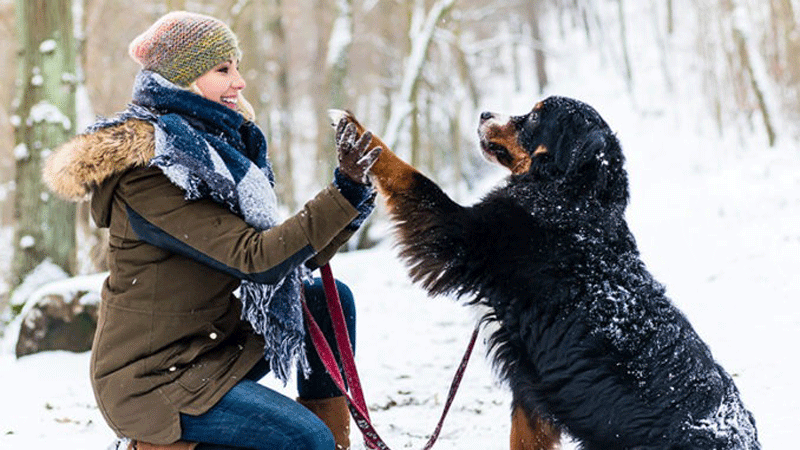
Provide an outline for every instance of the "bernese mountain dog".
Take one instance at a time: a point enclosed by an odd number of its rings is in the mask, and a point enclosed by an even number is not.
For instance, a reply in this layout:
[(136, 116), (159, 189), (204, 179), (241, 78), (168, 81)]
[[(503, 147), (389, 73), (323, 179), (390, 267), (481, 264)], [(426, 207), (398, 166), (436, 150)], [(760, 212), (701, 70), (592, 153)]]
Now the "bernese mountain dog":
[[(591, 106), (570, 98), (548, 97), (524, 115), (511, 116), (482, 112), (478, 132), (483, 153), (512, 172), (505, 182), (472, 206), (457, 205), (431, 180), (401, 160), (375, 136), (370, 148), (385, 147), (371, 171), (371, 178), (384, 198), (397, 231), (401, 256), (408, 263), (410, 276), (432, 295), (451, 295), (488, 308), (485, 320), (496, 324), (489, 340), (493, 362), (512, 392), (511, 450), (550, 450), (558, 447), (562, 434), (568, 434), (585, 450), (760, 450), (754, 418), (745, 407), (730, 375), (715, 361), (709, 349), (644, 265), (624, 215), (629, 198), (629, 186), (621, 146), (609, 126)], [(362, 134), (365, 130), (352, 115), (347, 115)]]

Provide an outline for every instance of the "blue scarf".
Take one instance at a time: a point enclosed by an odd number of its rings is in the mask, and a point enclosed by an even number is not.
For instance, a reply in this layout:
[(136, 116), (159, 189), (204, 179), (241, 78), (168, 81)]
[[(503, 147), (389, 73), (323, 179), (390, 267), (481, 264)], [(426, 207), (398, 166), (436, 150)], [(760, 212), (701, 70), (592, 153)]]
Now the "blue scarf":
[[(146, 120), (155, 126), (155, 156), (149, 164), (159, 167), (172, 182), (185, 191), (187, 200), (208, 198), (225, 205), (257, 230), (266, 230), (278, 224), (277, 198), (273, 189), (274, 177), (267, 156), (266, 140), (258, 127), (230, 108), (178, 87), (154, 72), (141, 71), (135, 80), (132, 105), (115, 118), (101, 120), (91, 126), (90, 131), (120, 123), (131, 118)], [(297, 361), (305, 375), (309, 370), (305, 352), (301, 299), (302, 279), (306, 274), (302, 265), (275, 284), (264, 284), (243, 280), (240, 286), (242, 315), (265, 340), (265, 356), (277, 378), (286, 383)]]

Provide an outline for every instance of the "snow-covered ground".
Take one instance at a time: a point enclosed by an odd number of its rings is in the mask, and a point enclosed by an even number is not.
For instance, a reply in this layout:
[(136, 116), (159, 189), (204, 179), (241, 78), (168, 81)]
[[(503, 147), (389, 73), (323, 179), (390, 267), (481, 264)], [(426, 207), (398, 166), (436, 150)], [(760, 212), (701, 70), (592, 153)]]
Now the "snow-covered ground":
[[(633, 199), (627, 215), (646, 262), (710, 346), (718, 360), (734, 375), (745, 402), (755, 414), (764, 449), (795, 448), (795, 429), (800, 421), (800, 393), (794, 384), (798, 363), (796, 346), (800, 338), (800, 227), (800, 153), (792, 144), (769, 150), (756, 142), (738, 146), (714, 137), (703, 137), (664, 117), (642, 115), (612, 102), (597, 107), (617, 131), (627, 154)], [(374, 250), (338, 255), (332, 264), (335, 275), (350, 284), (358, 299), (358, 365), (375, 426), (392, 448), (421, 448), (439, 416), (451, 378), (478, 313), (447, 299), (431, 299), (410, 283), (389, 241)], [(15, 359), (7, 353), (0, 356), (0, 449), (54, 448), (71, 449), (103, 449), (113, 438), (96, 408), (88, 381), (88, 354), (52, 352)], [(443, 430), (437, 449), (506, 449), (509, 429), (509, 393), (495, 378), (485, 358), (481, 343), (467, 370), (464, 382)], [(265, 382), (293, 397), (294, 387), (284, 389), (268, 377)], [(352, 431), (356, 450), (361, 447), (356, 431)]]
[[(796, 347), (800, 339), (800, 169), (800, 144), (786, 141), (771, 149), (765, 145), (755, 116), (753, 129), (727, 130), (724, 138), (718, 136), (692, 87), (699, 84), (682, 77), (693, 70), (687, 54), (678, 54), (676, 92), (662, 92), (655, 52), (634, 56), (638, 65), (634, 101), (616, 76), (596, 70), (604, 65), (597, 54), (583, 51), (584, 43), (564, 43), (551, 54), (551, 93), (578, 97), (593, 105), (617, 132), (628, 160), (632, 197), (627, 216), (645, 261), (711, 348), (717, 359), (734, 377), (744, 400), (756, 417), (763, 449), (796, 449), (796, 429), (800, 421), (800, 391), (794, 385), (800, 363)], [(338, 255), (332, 263), (334, 274), (353, 288), (358, 304), (357, 362), (375, 427), (393, 449), (422, 448), (438, 419), (451, 378), (479, 314), (446, 298), (429, 299), (418, 287), (411, 285), (389, 239), (373, 250)], [(88, 379), (89, 355), (52, 352), (15, 359), (8, 351), (0, 355), (0, 449), (102, 449), (114, 439), (96, 407)], [(508, 448), (509, 391), (496, 380), (479, 343), (436, 448), (504, 450)], [(483, 109), (518, 114), (530, 109), (541, 95), (501, 92), (485, 95)], [(263, 382), (294, 397), (294, 387), (282, 388), (270, 377)], [(356, 450), (362, 449), (355, 428), (352, 435)], [(483, 193), (501, 174), (484, 181)], [(508, 83), (483, 84), (506, 90)]]

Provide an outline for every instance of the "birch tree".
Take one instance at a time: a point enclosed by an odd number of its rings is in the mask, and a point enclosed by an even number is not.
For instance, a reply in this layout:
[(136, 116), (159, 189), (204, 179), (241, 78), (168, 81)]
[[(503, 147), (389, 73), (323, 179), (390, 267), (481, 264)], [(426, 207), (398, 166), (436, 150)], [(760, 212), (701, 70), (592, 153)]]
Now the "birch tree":
[[(335, 16), (324, 46), (318, 47), (318, 51), (321, 56), (325, 47), (324, 65), (321, 69), (322, 77), (318, 80), (324, 83), (316, 94), (318, 108), (317, 170), (319, 179), (329, 178), (335, 164), (335, 152), (332, 152), (329, 143), (329, 128), (330, 120), (327, 113), (329, 109), (341, 109), (349, 107), (349, 97), (347, 93), (347, 80), (350, 68), (349, 56), (353, 41), (354, 26), (353, 15), (353, 0), (336, 0)], [(322, 37), (325, 30), (322, 19), (322, 11), (318, 11), (318, 31)]]
[(779, 34), (775, 37), (775, 45), (780, 49), (778, 65), (785, 68), (786, 75), (783, 81), (787, 84), (791, 92), (794, 109), (800, 112), (800, 26), (796, 17), (795, 8), (790, 0), (772, 0), (772, 6), (774, 13), (774, 27)]
[(391, 148), (396, 147), (400, 131), (414, 108), (414, 102), (422, 77), (422, 70), (427, 59), (429, 49), (439, 22), (446, 16), (455, 4), (455, 0), (438, 0), (427, 12), (421, 9), (415, 9), (411, 20), (408, 34), (410, 38), (410, 52), (404, 63), (399, 90), (392, 104), (388, 123), (382, 135), (384, 143)]
[(730, 16), (732, 38), (738, 55), (738, 60), (747, 76), (752, 94), (755, 98), (758, 109), (762, 117), (769, 145), (774, 146), (776, 139), (776, 134), (774, 122), (777, 116), (774, 98), (771, 92), (771, 81), (758, 51), (754, 48), (752, 34), (746, 19), (744, 8), (737, 4), (735, 0), (723, 0), (724, 12)]
[(538, 85), (539, 93), (543, 93), (547, 87), (549, 83), (546, 67), (546, 54), (544, 50), (544, 35), (541, 33), (540, 20), (542, 9), (541, 1), (534, 1), (527, 10), (528, 12), (528, 19), (531, 29), (531, 36), (535, 48), (534, 52), (535, 60), (535, 66)]
[(618, 4), (619, 29), (620, 33), (620, 41), (623, 64), (624, 76), (629, 92), (633, 93), (633, 69), (632, 71), (628, 47), (628, 38), (624, 0), (617, 0)]
[(289, 82), (290, 74), (290, 54), (289, 43), (283, 17), (283, 0), (271, 0), (269, 31), (273, 39), (274, 49), (273, 60), (277, 62), (276, 67), (276, 77), (277, 119), (275, 128), (276, 132), (272, 136), (277, 149), (272, 154), (272, 158), (277, 161), (280, 172), (276, 174), (276, 187), (281, 198), (293, 212), (296, 207), (295, 184), (293, 175), (294, 167), (292, 156), (292, 99)]
[(15, 103), (16, 110), (12, 124), (15, 128), (16, 188), (14, 207), (14, 217), (16, 222), (11, 283), (16, 286), (33, 269), (47, 258), (69, 273), (74, 268), (75, 236), (75, 206), (47, 194), (41, 179), (42, 162), (52, 149), (73, 135), (75, 119), (75, 69), (76, 59), (72, 13), (72, 0), (17, 0), (17, 24), (20, 53), (17, 83), (19, 90)]

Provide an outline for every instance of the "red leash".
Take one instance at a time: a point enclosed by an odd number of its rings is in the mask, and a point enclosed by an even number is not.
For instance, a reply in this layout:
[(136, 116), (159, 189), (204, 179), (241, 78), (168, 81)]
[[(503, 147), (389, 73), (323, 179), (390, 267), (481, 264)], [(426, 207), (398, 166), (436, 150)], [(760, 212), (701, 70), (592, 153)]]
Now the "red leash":
[[(347, 389), (332, 350), (318, 325), (314, 320), (304, 301), (303, 305), (305, 317), (313, 343), (327, 371), (339, 389), (347, 399), (350, 411), (356, 424), (363, 434), (366, 446), (371, 449), (390, 450), (380, 437), (371, 423), (357, 371), (342, 308), (330, 266), (326, 264), (320, 268), (329, 311), (332, 320), (337, 346), (339, 350), (346, 379), (352, 395), (348, 395)], [(438, 438), (445, 418), (452, 404), (478, 336), (479, 327), (476, 327), (450, 387), (449, 394), (439, 421), (434, 431), (423, 450), (430, 450)]]

